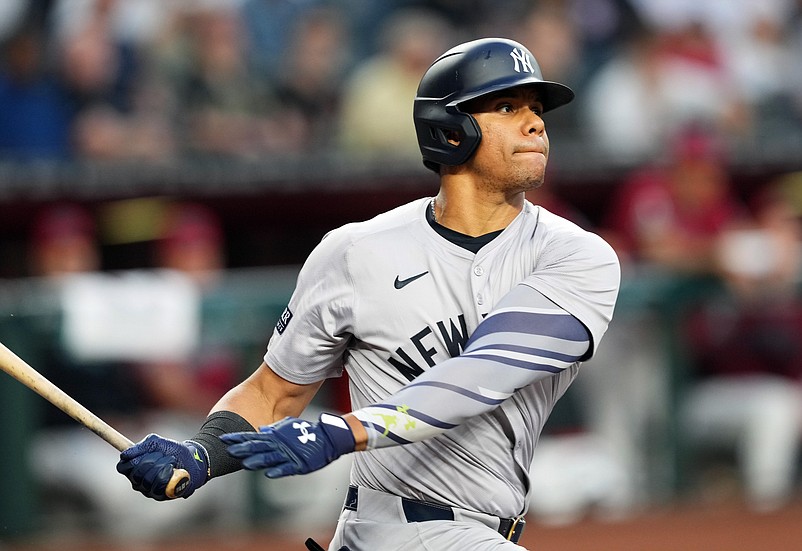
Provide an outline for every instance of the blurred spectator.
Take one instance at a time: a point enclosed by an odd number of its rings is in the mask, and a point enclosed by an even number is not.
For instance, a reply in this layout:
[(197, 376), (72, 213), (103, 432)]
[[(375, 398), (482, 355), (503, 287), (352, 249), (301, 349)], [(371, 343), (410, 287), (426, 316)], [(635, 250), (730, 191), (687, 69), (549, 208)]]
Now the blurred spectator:
[(463, 35), (478, 38), (486, 36), (509, 36), (512, 29), (522, 20), (535, 2), (527, 2), (519, 0), (395, 0), (398, 9), (424, 9), (435, 13), (446, 20)]
[(121, 2), (114, 0), (56, 0), (51, 18), (61, 79), (69, 93), (71, 105), (75, 112), (71, 138), (76, 155), (81, 158), (109, 160), (143, 159), (158, 160), (173, 154), (175, 149), (165, 105), (153, 110), (153, 102), (147, 103), (153, 84), (150, 74), (150, 59), (145, 55), (170, 11), (153, 1)]
[(292, 40), (292, 32), (303, 13), (319, 4), (319, 0), (298, 0), (290, 2), (282, 0), (244, 0), (240, 9), (243, 27), (248, 46), (245, 52), (245, 60), (249, 69), (258, 79), (268, 81), (280, 79), (283, 59)]
[[(756, 195), (753, 204), (754, 221), (722, 234), (720, 258), (728, 293), (702, 303), (691, 312), (684, 324), (694, 381), (683, 396), (682, 409), (685, 440), (703, 467), (720, 464), (721, 453), (734, 451), (746, 502), (758, 511), (773, 510), (786, 504), (795, 494), (802, 435), (802, 342), (799, 338), (802, 328), (802, 300), (799, 295), (802, 253), (802, 225), (792, 205), (774, 181)], [(705, 468), (691, 468), (696, 477), (705, 475)], [(705, 479), (696, 479), (704, 490)]]
[(445, 19), (432, 12), (421, 10), (402, 10), (389, 17), (380, 34), (383, 40), (382, 51), (359, 65), (345, 84), (339, 127), (340, 145), (346, 154), (361, 156), (380, 155), (416, 159), (420, 156), (412, 115), (412, 105), (421, 76), (438, 55), (451, 45), (454, 31)]
[(552, 0), (545, 2), (539, 2), (527, 12), (518, 25), (517, 38), (534, 52), (537, 52), (537, 61), (544, 76), (549, 80), (574, 84), (580, 56), (580, 40), (579, 33), (570, 10), (570, 3)]
[(91, 213), (85, 208), (76, 204), (64, 203), (46, 207), (39, 211), (35, 217), (30, 234), (29, 255), (29, 275), (47, 278), (60, 279), (63, 275), (95, 271), (101, 268), (100, 248), (97, 241), (95, 224)]
[(177, 19), (168, 40), (160, 44), (158, 54), (164, 77), (168, 80), (177, 108), (176, 121), (179, 140), (188, 155), (224, 158), (257, 158), (268, 153), (296, 151), (303, 138), (303, 122), (295, 112), (281, 112), (269, 83), (250, 70), (247, 61), (248, 43), (240, 13), (235, 3), (206, 3), (189, 5), (176, 15)]
[(177, 270), (189, 276), (202, 288), (213, 286), (221, 277), (226, 264), (224, 237), (220, 220), (212, 210), (200, 204), (186, 203), (178, 203), (169, 207), (165, 216), (164, 227), (156, 245), (156, 265), (164, 269)]
[(336, 120), (339, 109), (343, 82), (353, 60), (348, 30), (348, 15), (335, 7), (315, 7), (300, 14), (294, 25), (286, 52), (282, 57), (281, 70), (276, 79), (276, 92), (279, 109), (296, 114), (302, 125), (298, 148), (317, 147), (329, 147), (335, 145)]
[(174, 158), (177, 147), (172, 129), (166, 121), (150, 114), (125, 115), (108, 106), (102, 105), (95, 105), (80, 112), (74, 121), (72, 132), (72, 142), (77, 156), (82, 159), (114, 161), (141, 160), (158, 162)]
[(589, 80), (582, 101), (582, 118), (593, 143), (615, 163), (634, 165), (659, 154), (664, 142), (687, 125), (699, 123), (716, 128), (724, 134), (743, 134), (751, 128), (751, 119), (728, 72), (724, 68), (720, 53), (708, 29), (697, 21), (692, 21), (677, 29), (666, 30), (644, 26), (634, 30), (622, 47), (621, 51), (607, 63)]
[(69, 134), (73, 111), (69, 106), (67, 94), (48, 62), (46, 36), (40, 22), (30, 19), (24, 14), (18, 24), (3, 41), (0, 52), (0, 127), (0, 160), (25, 161), (37, 159), (63, 160), (70, 156)]
[(793, 116), (792, 97), (795, 92), (792, 75), (793, 71), (792, 51), (786, 25), (788, 21), (791, 4), (788, 0), (771, 0), (760, 2), (733, 2), (728, 8), (732, 14), (730, 18), (713, 16), (711, 22), (718, 41), (721, 45), (722, 58), (727, 69), (732, 75), (740, 94), (753, 112), (755, 131), (764, 136), (787, 126), (788, 117)]
[(70, 92), (76, 109), (81, 110), (96, 104), (108, 105), (123, 113), (131, 108), (131, 91), (136, 75), (136, 61), (132, 44), (121, 41), (115, 33), (113, 23), (115, 0), (98, 0), (83, 3), (86, 9), (75, 11), (73, 2), (62, 0), (54, 11), (53, 23), (63, 81)]
[(730, 179), (722, 141), (711, 131), (693, 125), (684, 129), (667, 143), (667, 159), (660, 165), (638, 169), (626, 178), (612, 202), (606, 223), (609, 238), (622, 260), (652, 264), (664, 270), (683, 273), (710, 274), (717, 272), (717, 243), (722, 232), (737, 222), (744, 214), (744, 208)]
[[(197, 297), (192, 314), (197, 326), (197, 337), (192, 347), (179, 354), (172, 354), (133, 362), (131, 368), (136, 373), (143, 396), (143, 413), (138, 420), (145, 426), (155, 421), (176, 434), (185, 433), (203, 422), (212, 406), (241, 376), (239, 359), (233, 345), (214, 333), (215, 321), (207, 319), (206, 304), (211, 301), (226, 299), (221, 287), (226, 266), (226, 249), (222, 223), (214, 210), (202, 204), (177, 201), (167, 205), (158, 238), (153, 242), (156, 265), (155, 276), (166, 281), (181, 281), (193, 289)], [(245, 522), (245, 509), (248, 505), (248, 493), (243, 480), (232, 488), (220, 486), (193, 508), (187, 508), (181, 514), (183, 519), (204, 519), (209, 514), (218, 528), (229, 528)], [(178, 295), (163, 296), (161, 300), (181, 309), (182, 298)], [(161, 522), (156, 527), (165, 527)]]
[[(355, 56), (361, 59), (374, 53), (380, 22), (402, 2), (398, 0), (387, 0), (380, 2), (357, 0), (294, 0), (290, 2), (283, 0), (242, 0), (241, 12), (249, 45), (247, 56), (249, 66), (259, 78), (271, 81), (277, 81), (281, 79), (285, 64), (284, 59), (290, 53), (291, 43), (296, 42), (294, 31), (301, 20), (317, 12), (335, 11), (346, 17), (349, 33), (349, 49), (353, 50)], [(338, 56), (339, 52), (331, 51), (329, 55)]]
[(751, 217), (748, 221), (727, 231), (720, 240), (718, 251), (719, 262), (726, 282), (744, 302), (762, 302), (768, 298), (793, 299), (797, 293), (796, 285), (800, 282), (802, 255), (802, 228), (800, 224), (799, 213), (788, 190), (784, 186), (785, 176), (774, 179), (757, 190), (750, 202)]
[(602, 66), (589, 81), (583, 97), (579, 98), (583, 126), (587, 128), (589, 142), (611, 157), (614, 162), (638, 162), (657, 151), (663, 132), (659, 101), (657, 96), (659, 51), (657, 38), (650, 29), (643, 27), (632, 32), (621, 46), (617, 54)]
[[(723, 47), (710, 27), (704, 20), (692, 18), (678, 28), (665, 31), (660, 34), (661, 43), (660, 72), (660, 100), (666, 103), (668, 116), (676, 119), (675, 126), (667, 126), (673, 132), (680, 125), (701, 121), (722, 131), (743, 133), (749, 130), (754, 121), (749, 106), (738, 87), (738, 80), (727, 65)], [(666, 119), (663, 124), (672, 122)]]
[(795, 27), (791, 23), (795, 0), (767, 0), (759, 2), (740, 0), (698, 2), (691, 0), (664, 2), (657, 0), (637, 0), (633, 1), (646, 19), (675, 41), (687, 39), (687, 31), (691, 29), (703, 29), (709, 43), (717, 53), (717, 63), (736, 96), (736, 102), (728, 115), (732, 130), (738, 131), (742, 139), (769, 137), (780, 128), (788, 129), (786, 117), (790, 114), (790, 97), (796, 93), (793, 78), (791, 41), (788, 34)]
[(615, 55), (619, 54), (619, 47), (623, 39), (642, 23), (641, 14), (634, 8), (632, 0), (570, 0), (569, 5), (570, 15), (576, 28), (580, 51), (578, 60), (581, 65), (578, 85), (584, 89), (587, 79), (594, 75), (597, 69), (605, 64)]

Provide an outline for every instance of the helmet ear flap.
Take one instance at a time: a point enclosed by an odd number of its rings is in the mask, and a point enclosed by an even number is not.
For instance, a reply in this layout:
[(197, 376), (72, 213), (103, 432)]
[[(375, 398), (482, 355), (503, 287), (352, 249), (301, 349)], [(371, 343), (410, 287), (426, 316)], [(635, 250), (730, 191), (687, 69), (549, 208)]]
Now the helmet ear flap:
[[(424, 156), (424, 165), (438, 173), (440, 165), (460, 165), (467, 161), (474, 152), (481, 141), (481, 131), (477, 122), (471, 115), (462, 112), (454, 106), (448, 106), (444, 109), (437, 101), (418, 101), (415, 106), (415, 125), (419, 143)], [(454, 139), (455, 133), (458, 139)]]

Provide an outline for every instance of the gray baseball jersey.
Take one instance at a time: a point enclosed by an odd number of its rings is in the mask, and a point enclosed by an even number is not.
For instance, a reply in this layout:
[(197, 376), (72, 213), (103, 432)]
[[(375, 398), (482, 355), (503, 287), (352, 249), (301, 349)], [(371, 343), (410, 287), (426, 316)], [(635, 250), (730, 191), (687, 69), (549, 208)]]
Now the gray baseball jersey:
[[(278, 374), (295, 383), (310, 383), (348, 371), (354, 409), (380, 403), (438, 363), (460, 355), (477, 326), (505, 296), (523, 285), (548, 301), (525, 295), (523, 307), (545, 316), (565, 314), (581, 323), (586, 338), (580, 350), (570, 351), (571, 345), (556, 346), (568, 359), (548, 371), (548, 377), (510, 379), (513, 387), (492, 389), (480, 371), (443, 371), (459, 388), (475, 388), (497, 400), (488, 411), (471, 417), (471, 404), (459, 410), (457, 427), (422, 441), (356, 454), (351, 476), (352, 484), (425, 501), (432, 501), (503, 517), (513, 517), (525, 512), (528, 488), (528, 471), (539, 434), (553, 406), (577, 375), (580, 362), (592, 355), (611, 319), (621, 275), (615, 253), (601, 238), (529, 202), (506, 230), (474, 254), (435, 233), (425, 218), (430, 199), (420, 199), (361, 223), (347, 225), (329, 233), (310, 255), (300, 273), (295, 291), (271, 338), (264, 361)], [(403, 399), (417, 410), (436, 409), (416, 418), (433, 420), (393, 431), (410, 441), (448, 427), (447, 408), (416, 399), (421, 393), (420, 385)], [(379, 416), (380, 412), (366, 408), (365, 415)]]

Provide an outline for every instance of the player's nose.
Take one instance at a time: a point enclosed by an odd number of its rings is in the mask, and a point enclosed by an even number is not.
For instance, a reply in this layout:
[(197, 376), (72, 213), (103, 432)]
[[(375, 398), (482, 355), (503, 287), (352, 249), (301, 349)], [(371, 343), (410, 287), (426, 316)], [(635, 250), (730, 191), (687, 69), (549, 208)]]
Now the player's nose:
[(523, 123), (524, 134), (529, 135), (542, 135), (545, 130), (545, 124), (542, 118), (536, 113), (530, 110), (526, 110)]

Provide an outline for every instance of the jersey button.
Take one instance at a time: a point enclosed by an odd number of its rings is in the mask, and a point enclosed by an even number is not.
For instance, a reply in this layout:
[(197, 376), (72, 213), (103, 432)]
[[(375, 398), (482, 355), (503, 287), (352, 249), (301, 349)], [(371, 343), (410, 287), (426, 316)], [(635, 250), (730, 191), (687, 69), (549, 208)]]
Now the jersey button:
[(482, 305), (484, 301), (483, 295), (480, 293), (481, 294), (477, 294), (476, 297), (477, 304)]
[(477, 276), (482, 276), (484, 273), (483, 267), (481, 266), (476, 266), (474, 269), (474, 274)]

